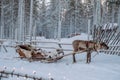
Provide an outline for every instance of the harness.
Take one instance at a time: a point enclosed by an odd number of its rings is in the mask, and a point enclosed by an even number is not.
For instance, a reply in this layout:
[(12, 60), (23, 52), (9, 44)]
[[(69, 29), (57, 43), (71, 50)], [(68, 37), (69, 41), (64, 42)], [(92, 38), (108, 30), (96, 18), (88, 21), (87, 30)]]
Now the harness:
[(98, 53), (97, 49), (96, 48), (98, 47), (98, 43), (96, 44), (97, 43), (93, 43), (94, 46), (89, 48), (89, 43), (90, 42), (86, 41), (86, 46), (87, 50), (88, 50), (92, 51), (90, 50), (95, 51)]
[(92, 50), (97, 52), (93, 57), (94, 58), (98, 53), (98, 52), (96, 48), (98, 46), (98, 42), (97, 45), (95, 42), (93, 48), (89, 48), (89, 42), (87, 40), (86, 44), (87, 50), (91, 51)]
[(96, 51), (98, 50), (96, 48), (98, 45), (94, 43), (93, 49)]
[(96, 48), (97, 45), (94, 43), (94, 46), (89, 48), (89, 43), (90, 42), (86, 41), (86, 48), (89, 50), (93, 50), (97, 51)]

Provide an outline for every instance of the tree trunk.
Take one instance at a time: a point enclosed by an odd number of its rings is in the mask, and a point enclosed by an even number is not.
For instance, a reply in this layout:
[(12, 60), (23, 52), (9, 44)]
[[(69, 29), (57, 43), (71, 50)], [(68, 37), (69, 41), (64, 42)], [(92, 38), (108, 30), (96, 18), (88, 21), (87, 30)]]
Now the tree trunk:
[(30, 24), (29, 22), (30, 26), (29, 30), (30, 42), (32, 39), (32, 34), (33, 30), (32, 32), (33, 22), (33, 0), (31, 0), (30, 5)]
[(3, 39), (4, 37), (4, 3), (3, 5), (4, 0), (1, 0), (1, 28), (0, 33), (1, 31), (0, 36), (0, 38)]

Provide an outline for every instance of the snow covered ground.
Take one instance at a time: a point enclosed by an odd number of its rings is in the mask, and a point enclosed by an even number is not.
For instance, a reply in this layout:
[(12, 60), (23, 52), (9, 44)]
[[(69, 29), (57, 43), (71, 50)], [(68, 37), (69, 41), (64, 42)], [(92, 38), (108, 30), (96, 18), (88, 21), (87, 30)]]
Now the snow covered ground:
[[(8, 52), (5, 52), (3, 48), (1, 48), (0, 57), (0, 70), (3, 70), (5, 66), (6, 68), (7, 66), (6, 70), (15, 70), (15, 72), (23, 73), (31, 75), (33, 75), (45, 78), (52, 78), (55, 80), (120, 80), (120, 56), (113, 55), (109, 55), (102, 53), (101, 53), (93, 58), (92, 57), (92, 62), (90, 64), (86, 64), (86, 54), (80, 54), (76, 55), (77, 59), (77, 63), (72, 64), (72, 56), (68, 56), (54, 63), (43, 63), (39, 61), (30, 62), (26, 60), (22, 60), (15, 57), (18, 57), (18, 54), (16, 53), (14, 48), (7, 48)], [(78, 36), (71, 38), (63, 39), (59, 42), (62, 43), (72, 43), (73, 40), (77, 39), (81, 39), (86, 40), (87, 38), (88, 37), (84, 34), (81, 35), (83, 36)], [(25, 80), (27, 79), (23, 79), (15, 77), (11, 77), (3, 80)], [(52, 44), (49, 44), (41, 43), (40, 46), (49, 46), (58, 47)], [(70, 45), (67, 46), (63, 45), (62, 47), (67, 49), (72, 49), (72, 46)], [(41, 41), (57, 41), (55, 40), (48, 40), (43, 38)], [(7, 44), (11, 45), (10, 40), (9, 42), (3, 44)], [(65, 54), (72, 52), (70, 51), (66, 51)], [(93, 56), (97, 53), (93, 52), (92, 55)], [(35, 72), (37, 74), (32, 74)], [(28, 78), (27, 80), (29, 80)]]

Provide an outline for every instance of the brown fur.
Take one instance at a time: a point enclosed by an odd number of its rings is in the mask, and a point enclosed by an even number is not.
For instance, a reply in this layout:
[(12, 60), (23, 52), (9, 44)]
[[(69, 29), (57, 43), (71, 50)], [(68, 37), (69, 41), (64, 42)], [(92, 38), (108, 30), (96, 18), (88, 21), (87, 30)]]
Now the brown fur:
[(25, 54), (20, 50), (22, 49), (16, 49), (16, 51), (19, 55), (21, 57), (26, 58)]
[(87, 53), (87, 58), (86, 62), (88, 63), (91, 62), (91, 52), (96, 51), (102, 49), (108, 49), (109, 48), (104, 42), (100, 43), (97, 43), (93, 41), (88, 41), (80, 40), (76, 40), (74, 41), (73, 41), (72, 45), (74, 50), (73, 55), (73, 62), (76, 62), (75, 56), (76, 52), (81, 51), (86, 51)]
[(44, 58), (44, 54), (43, 56), (41, 52), (36, 52), (38, 53), (32, 53), (32, 58), (35, 58), (38, 59), (36, 58), (40, 59)]

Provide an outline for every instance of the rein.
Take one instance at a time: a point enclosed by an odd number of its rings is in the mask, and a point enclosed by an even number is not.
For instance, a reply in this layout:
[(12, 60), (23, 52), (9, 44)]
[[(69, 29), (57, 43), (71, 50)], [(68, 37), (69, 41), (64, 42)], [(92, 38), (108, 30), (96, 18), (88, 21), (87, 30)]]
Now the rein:
[(93, 59), (96, 55), (100, 54), (99, 53), (96, 48), (98, 45), (98, 43), (94, 43), (94, 48), (92, 48), (96, 51), (94, 52), (98, 52), (93, 56)]

